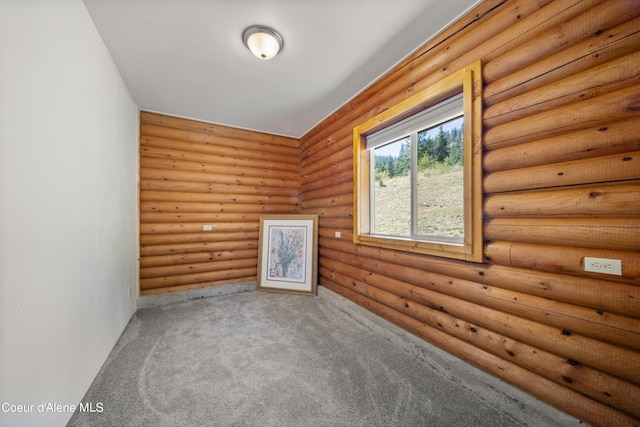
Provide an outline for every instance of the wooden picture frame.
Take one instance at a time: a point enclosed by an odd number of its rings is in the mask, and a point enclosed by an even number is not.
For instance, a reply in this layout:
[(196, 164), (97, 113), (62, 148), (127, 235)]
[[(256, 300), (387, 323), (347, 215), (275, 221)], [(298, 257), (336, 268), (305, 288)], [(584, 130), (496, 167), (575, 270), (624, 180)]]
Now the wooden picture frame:
[(261, 290), (302, 294), (316, 295), (317, 289), (317, 249), (318, 215), (263, 215), (260, 219), (257, 288)]

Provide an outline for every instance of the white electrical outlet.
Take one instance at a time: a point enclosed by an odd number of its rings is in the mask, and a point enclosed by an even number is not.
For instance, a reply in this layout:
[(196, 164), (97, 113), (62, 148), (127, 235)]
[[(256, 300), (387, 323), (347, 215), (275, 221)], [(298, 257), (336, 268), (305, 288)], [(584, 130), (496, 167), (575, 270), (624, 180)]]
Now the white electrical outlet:
[(131, 286), (129, 286), (128, 289), (128, 298), (131, 298)]
[(339, 231), (335, 231), (335, 237), (337, 238), (341, 238), (341, 232)]
[(602, 273), (603, 274), (617, 275), (622, 276), (622, 264), (621, 260), (584, 257), (584, 270), (590, 272)]
[(212, 231), (212, 225), (203, 225), (202, 228), (203, 231)]

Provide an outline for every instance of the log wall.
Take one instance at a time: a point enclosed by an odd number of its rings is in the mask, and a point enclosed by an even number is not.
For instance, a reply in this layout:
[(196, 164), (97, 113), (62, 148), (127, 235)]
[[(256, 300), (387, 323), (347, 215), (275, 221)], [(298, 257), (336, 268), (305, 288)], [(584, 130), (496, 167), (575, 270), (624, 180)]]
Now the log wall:
[[(640, 426), (640, 3), (636, 0), (487, 0), (424, 46), (302, 138), (302, 212), (319, 214), (319, 284), (352, 300), (459, 357), (593, 425)], [(478, 59), (483, 62), (483, 123), (484, 263), (476, 264), (352, 244), (353, 209), (352, 128), (413, 94)], [(622, 259), (623, 276), (584, 272), (583, 257)]]
[[(300, 211), (300, 163), (299, 140), (149, 113), (142, 111), (140, 122), (140, 289), (143, 295), (257, 280), (258, 223), (262, 214), (291, 214)], [(212, 226), (210, 231), (203, 230), (203, 226)]]

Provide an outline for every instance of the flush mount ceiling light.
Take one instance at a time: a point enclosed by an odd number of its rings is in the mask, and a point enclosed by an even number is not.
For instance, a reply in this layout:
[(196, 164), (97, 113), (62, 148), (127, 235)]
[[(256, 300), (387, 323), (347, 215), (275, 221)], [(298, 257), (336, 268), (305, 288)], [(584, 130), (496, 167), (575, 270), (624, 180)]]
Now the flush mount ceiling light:
[(244, 30), (243, 35), (243, 42), (254, 55), (260, 59), (264, 60), (268, 60), (276, 56), (283, 47), (283, 39), (274, 29), (265, 26), (255, 25)]

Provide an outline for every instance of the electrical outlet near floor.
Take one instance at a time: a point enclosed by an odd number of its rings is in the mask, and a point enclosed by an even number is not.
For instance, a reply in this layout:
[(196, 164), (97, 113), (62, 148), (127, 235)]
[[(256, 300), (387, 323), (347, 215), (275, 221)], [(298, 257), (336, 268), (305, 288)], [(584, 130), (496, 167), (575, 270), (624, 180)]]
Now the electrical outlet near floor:
[(617, 275), (622, 276), (622, 264), (621, 260), (609, 259), (586, 257), (584, 257), (584, 270), (590, 272), (602, 273), (603, 274)]
[(130, 285), (128, 288), (128, 298), (131, 298), (131, 292), (132, 290)]

